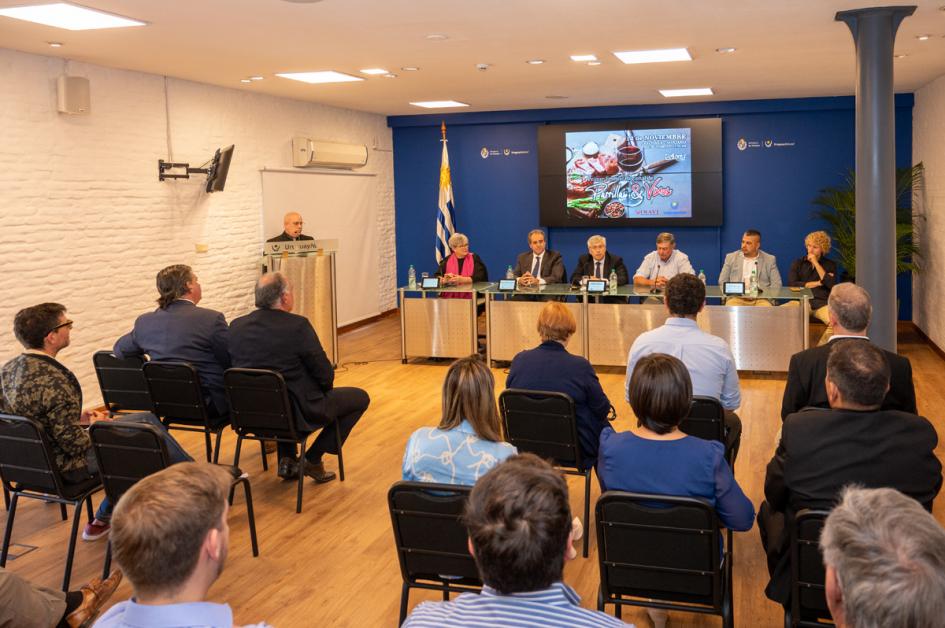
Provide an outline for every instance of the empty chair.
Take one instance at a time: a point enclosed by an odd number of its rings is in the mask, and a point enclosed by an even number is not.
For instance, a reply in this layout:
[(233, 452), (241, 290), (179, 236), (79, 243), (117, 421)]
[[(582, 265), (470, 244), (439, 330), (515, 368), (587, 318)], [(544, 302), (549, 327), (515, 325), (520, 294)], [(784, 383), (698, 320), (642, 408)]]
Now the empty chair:
[(110, 414), (121, 411), (151, 411), (152, 407), (150, 395), (142, 368), (145, 360), (137, 356), (120, 359), (109, 351), (98, 351), (92, 357), (103, 400)]
[(790, 530), (791, 596), (790, 605), (785, 611), (785, 627), (832, 625), (831, 613), (827, 605), (825, 594), (825, 570), (819, 543), (821, 531), (829, 512), (820, 510), (802, 509), (796, 515)]

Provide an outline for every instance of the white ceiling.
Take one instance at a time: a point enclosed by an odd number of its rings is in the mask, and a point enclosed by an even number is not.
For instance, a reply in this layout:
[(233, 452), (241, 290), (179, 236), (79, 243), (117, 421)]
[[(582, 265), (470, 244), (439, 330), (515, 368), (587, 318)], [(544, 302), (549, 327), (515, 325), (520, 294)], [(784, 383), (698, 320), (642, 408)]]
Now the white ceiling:
[[(82, 0), (80, 4), (148, 22), (146, 27), (73, 32), (0, 17), (0, 47), (384, 114), (428, 113), (407, 103), (411, 101), (453, 99), (471, 104), (467, 111), (844, 95), (853, 94), (855, 82), (854, 44), (847, 26), (833, 19), (838, 10), (861, 8), (872, 3), (841, 0), (383, 0), (322, 0), (313, 4), (273, 0)], [(895, 89), (910, 93), (945, 73), (945, 0), (902, 2), (876, 0), (874, 4), (915, 4), (919, 8), (899, 28), (895, 52), (908, 55), (895, 61)], [(332, 70), (353, 73), (368, 67), (382, 67), (399, 75), (394, 79), (371, 77), (356, 83), (309, 85), (273, 76), (278, 72)], [(612, 51), (687, 46), (694, 61), (633, 66), (619, 63)], [(713, 87), (713, 97), (663, 99), (658, 88)], [(596, 53), (603, 63), (595, 67), (569, 61), (569, 54)], [(28, 0), (0, 0), (0, 7), (27, 4)], [(266, 79), (245, 85), (239, 79), (260, 74)], [(446, 41), (429, 41), (427, 34), (447, 34)], [(737, 47), (734, 54), (717, 54), (718, 47)], [(525, 60), (542, 58), (548, 62), (534, 67)], [(401, 66), (420, 66), (419, 72), (402, 72)], [(63, 48), (49, 48), (47, 41), (63, 42)], [(478, 63), (492, 64), (486, 72), (475, 69)], [(933, 35), (927, 42), (917, 41), (919, 34)]]

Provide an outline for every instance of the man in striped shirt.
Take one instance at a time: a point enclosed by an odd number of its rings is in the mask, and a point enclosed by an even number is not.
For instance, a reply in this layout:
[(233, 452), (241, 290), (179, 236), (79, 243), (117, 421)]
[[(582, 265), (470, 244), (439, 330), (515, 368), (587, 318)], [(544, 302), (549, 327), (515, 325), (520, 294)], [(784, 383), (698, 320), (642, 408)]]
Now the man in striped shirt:
[(483, 476), (473, 488), (466, 507), (465, 518), (469, 536), (469, 548), (477, 563), (484, 587), (481, 594), (465, 593), (450, 602), (424, 602), (416, 607), (403, 626), (412, 628), (425, 627), (517, 626), (528, 627), (598, 627), (625, 626), (624, 622), (603, 613), (582, 608), (577, 593), (562, 581), (564, 560), (576, 557), (566, 481), (549, 464), (531, 453), (511, 456)]

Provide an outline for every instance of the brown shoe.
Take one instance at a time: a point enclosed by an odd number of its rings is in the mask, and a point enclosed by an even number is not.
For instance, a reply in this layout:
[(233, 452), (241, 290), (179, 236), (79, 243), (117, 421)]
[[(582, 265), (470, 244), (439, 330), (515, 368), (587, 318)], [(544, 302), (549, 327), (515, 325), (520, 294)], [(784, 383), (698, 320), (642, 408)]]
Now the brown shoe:
[(72, 628), (84, 628), (91, 625), (93, 621), (98, 615), (102, 607), (106, 603), (117, 588), (122, 578), (122, 572), (117, 568), (104, 582), (96, 577), (80, 589), (83, 599), (81, 604), (65, 618), (66, 624)]
[(313, 463), (306, 460), (304, 464), (304, 474), (313, 479), (318, 483), (325, 483), (334, 480), (336, 476), (335, 472), (327, 471), (324, 467), (323, 462)]
[(273, 453), (277, 451), (277, 443), (274, 441), (264, 441), (264, 451), (268, 454)]

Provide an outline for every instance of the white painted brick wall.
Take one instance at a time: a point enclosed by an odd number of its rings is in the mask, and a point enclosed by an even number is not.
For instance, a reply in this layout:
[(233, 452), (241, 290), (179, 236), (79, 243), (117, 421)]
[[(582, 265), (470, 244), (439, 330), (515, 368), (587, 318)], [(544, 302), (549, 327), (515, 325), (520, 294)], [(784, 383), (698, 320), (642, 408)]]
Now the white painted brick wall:
[[(91, 116), (67, 116), (56, 112), (56, 78), (63, 72), (63, 60), (0, 49), (0, 244), (0, 361), (4, 362), (21, 350), (12, 333), (12, 320), (18, 309), (44, 301), (63, 302), (74, 322), (72, 345), (58, 356), (79, 377), (88, 407), (101, 401), (90, 357), (95, 350), (110, 348), (117, 337), (129, 330), (136, 315), (155, 307), (154, 274), (165, 265), (182, 262), (194, 266), (203, 287), (203, 305), (223, 312), (228, 320), (252, 310), (252, 288), (261, 251), (261, 168), (291, 168), (291, 136), (299, 135), (346, 142), (391, 147), (392, 139), (383, 116), (167, 78), (171, 144), (174, 160), (198, 166), (219, 147), (235, 143), (236, 151), (224, 192), (206, 195), (200, 180), (157, 182), (157, 159), (167, 159), (164, 77), (72, 62), (67, 73), (91, 80)], [(381, 312), (395, 307), (394, 191), (392, 153), (371, 151), (366, 170), (377, 174), (376, 210), (379, 245), (377, 295)], [(208, 243), (209, 253), (195, 254), (194, 243)]]
[(923, 272), (915, 277), (913, 284), (913, 321), (937, 346), (945, 348), (945, 281), (945, 183), (945, 74), (916, 92), (913, 114), (913, 163), (923, 162), (925, 167), (925, 184), (920, 203), (915, 209), (921, 216), (914, 221), (923, 257)]

